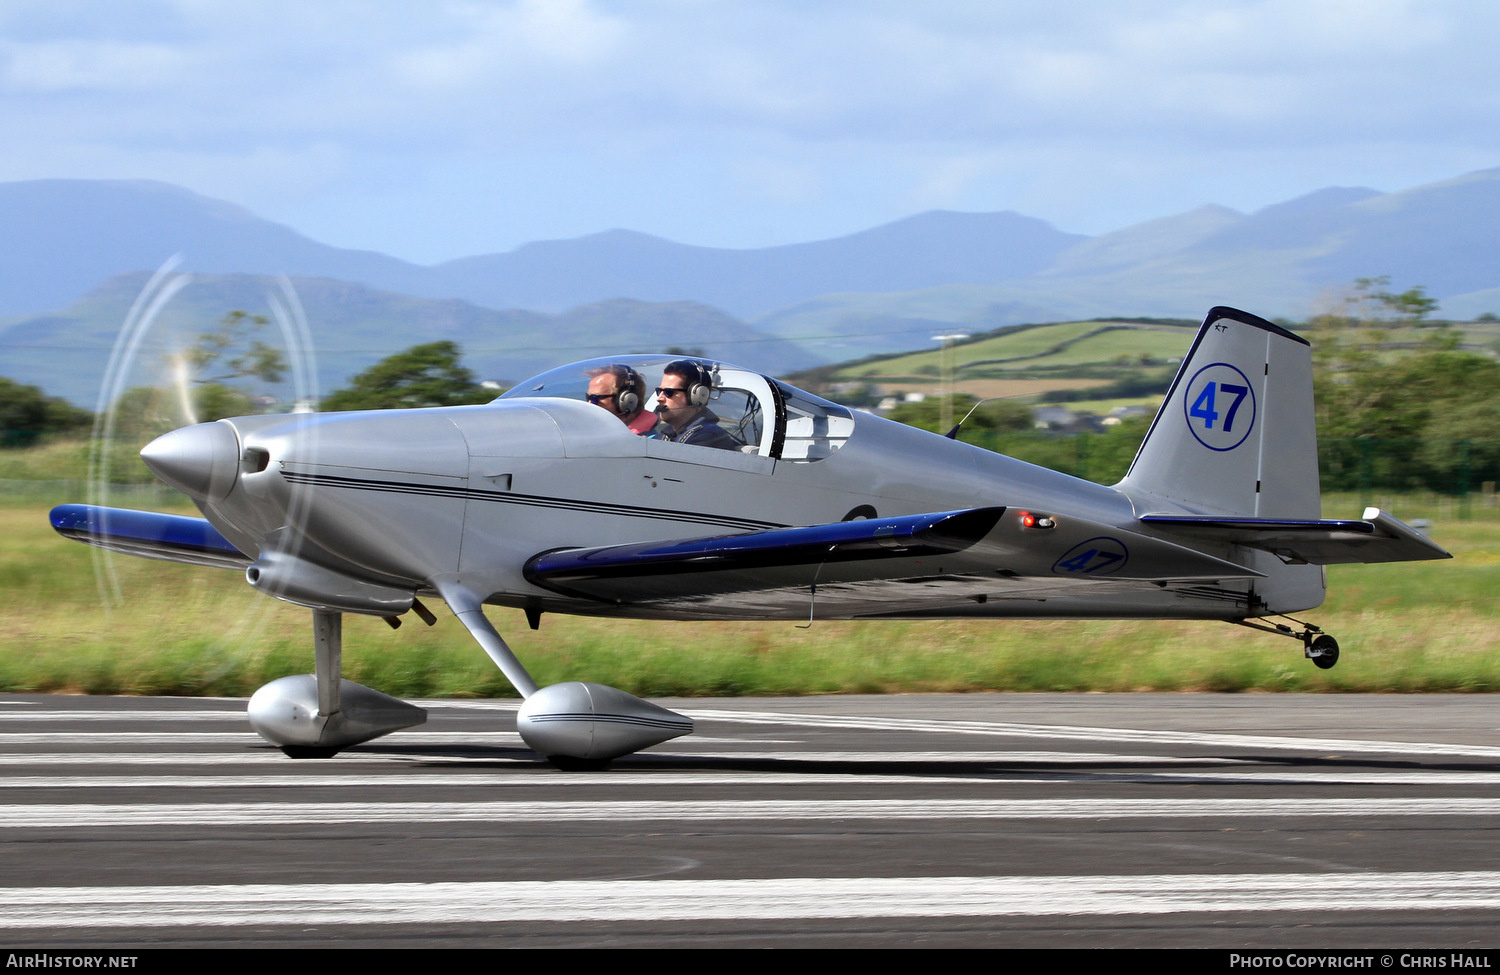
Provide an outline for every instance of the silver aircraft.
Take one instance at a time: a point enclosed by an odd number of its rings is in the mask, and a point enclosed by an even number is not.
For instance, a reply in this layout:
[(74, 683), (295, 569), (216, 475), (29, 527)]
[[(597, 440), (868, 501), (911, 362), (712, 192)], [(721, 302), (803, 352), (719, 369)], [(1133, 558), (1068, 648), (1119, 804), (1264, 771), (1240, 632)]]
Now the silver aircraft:
[(133, 555), (241, 569), (253, 588), (312, 610), (316, 673), (278, 679), (257, 690), (248, 707), (253, 728), (292, 757), (318, 757), (425, 720), (421, 709), (340, 677), (342, 613), (435, 620), (423, 599), (441, 598), (524, 698), (517, 724), (526, 744), (561, 767), (590, 767), (692, 731), (690, 719), (605, 685), (574, 681), (539, 688), (485, 615), (485, 605), (520, 608), (534, 629), (545, 613), (684, 620), (1014, 617), (1203, 619), (1239, 623), (1302, 640), (1305, 655), (1322, 668), (1337, 661), (1338, 644), (1316, 626), (1287, 617), (1322, 604), (1327, 564), (1448, 558), (1448, 553), (1385, 512), (1369, 507), (1360, 521), (1321, 519), (1309, 343), (1286, 329), (1241, 311), (1216, 306), (1202, 326), (1125, 478), (1113, 487), (1098, 485), (841, 406), (729, 363), (701, 360), (682, 394), (711, 413), (733, 449), (641, 437), (589, 392), (603, 370), (632, 370), (645, 380), (645, 410), (669, 410), (653, 388), (672, 356), (622, 356), (564, 366), (521, 383), (487, 406), (240, 417), (184, 427), (152, 441), (140, 454), (158, 477), (192, 497), (204, 519), (70, 504), (53, 509), (53, 527), (66, 536)]

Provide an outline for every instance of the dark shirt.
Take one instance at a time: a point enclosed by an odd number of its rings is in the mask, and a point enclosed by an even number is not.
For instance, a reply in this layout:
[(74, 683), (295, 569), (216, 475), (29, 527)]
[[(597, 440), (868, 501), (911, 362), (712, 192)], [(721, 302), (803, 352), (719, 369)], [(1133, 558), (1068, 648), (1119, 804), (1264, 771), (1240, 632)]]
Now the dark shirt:
[(718, 417), (705, 408), (695, 416), (679, 431), (674, 431), (670, 425), (664, 422), (651, 434), (651, 438), (675, 442), (738, 451), (744, 446), (717, 424)]

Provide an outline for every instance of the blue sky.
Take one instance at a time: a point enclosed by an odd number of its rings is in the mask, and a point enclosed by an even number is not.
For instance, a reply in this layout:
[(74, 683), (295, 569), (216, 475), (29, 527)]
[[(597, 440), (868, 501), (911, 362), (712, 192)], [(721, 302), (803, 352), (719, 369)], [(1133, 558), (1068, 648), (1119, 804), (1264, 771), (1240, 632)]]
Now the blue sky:
[(159, 179), (242, 205), (329, 244), (373, 249), (425, 263), (621, 226), (708, 246), (749, 247), (836, 236), (933, 208), (1021, 211), (1072, 232), (1099, 233), (1213, 202), (1246, 212), (1333, 184), (1397, 190), (1500, 164), (1500, 4), (1447, 0), (1269, 0), (1166, 2), (713, 2), (706, 0), (495, 2), (300, 2), (0, 0), (0, 181), (55, 177)]

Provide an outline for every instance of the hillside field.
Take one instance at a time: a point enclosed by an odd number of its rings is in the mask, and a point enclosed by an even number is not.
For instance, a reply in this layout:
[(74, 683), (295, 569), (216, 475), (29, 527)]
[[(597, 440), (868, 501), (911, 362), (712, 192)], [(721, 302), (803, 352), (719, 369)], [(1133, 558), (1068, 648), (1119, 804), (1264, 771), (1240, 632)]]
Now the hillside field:
[[(957, 342), (951, 350), (954, 392), (981, 398), (1037, 399), (1050, 392), (1079, 391), (1068, 403), (1074, 409), (1103, 415), (1117, 405), (1159, 405), (1161, 395), (1088, 395), (1088, 391), (1129, 379), (1156, 382), (1163, 393), (1173, 371), (1191, 346), (1198, 323), (1093, 320), (1019, 326)], [(882, 395), (912, 392), (936, 393), (941, 389), (943, 372), (942, 353), (935, 343), (932, 348), (899, 355), (871, 358), (816, 371), (817, 381), (825, 390), (838, 384), (876, 384)], [(1500, 349), (1500, 322), (1466, 322), (1452, 325), (1461, 349), (1492, 354)], [(1386, 356), (1421, 347), (1433, 334), (1431, 328), (1400, 327), (1379, 332)]]

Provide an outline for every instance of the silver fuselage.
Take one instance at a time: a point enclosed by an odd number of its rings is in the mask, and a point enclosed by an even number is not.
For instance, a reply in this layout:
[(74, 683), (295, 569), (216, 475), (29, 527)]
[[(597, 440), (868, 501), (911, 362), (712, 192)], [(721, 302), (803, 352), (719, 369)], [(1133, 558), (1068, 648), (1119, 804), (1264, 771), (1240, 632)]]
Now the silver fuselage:
[[(489, 603), (552, 612), (669, 618), (806, 618), (807, 598), (763, 595), (742, 605), (616, 605), (569, 597), (531, 585), (522, 573), (527, 560), (544, 551), (719, 535), (989, 506), (1023, 509), (1151, 534), (1136, 521), (1139, 513), (1187, 510), (1162, 498), (1133, 496), (868, 414), (856, 414), (853, 432), (837, 451), (809, 463), (640, 438), (604, 410), (570, 399), (532, 398), (472, 407), (235, 418), (221, 422), (233, 428), (244, 462), (232, 487), (218, 499), (197, 502), (208, 520), (248, 556), (259, 557), (268, 544), (335, 572), (396, 589), (430, 594), (434, 577), (455, 578)], [(1263, 572), (1267, 578), (1188, 590), (1096, 587), (1085, 593), (1007, 599), (1004, 587), (979, 580), (941, 607), (882, 598), (832, 615), (861, 616), (1161, 617), (1225, 619), (1310, 608), (1323, 600), (1323, 573), (1317, 566), (1286, 565), (1267, 553), (1221, 544), (1204, 552)]]

